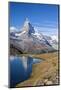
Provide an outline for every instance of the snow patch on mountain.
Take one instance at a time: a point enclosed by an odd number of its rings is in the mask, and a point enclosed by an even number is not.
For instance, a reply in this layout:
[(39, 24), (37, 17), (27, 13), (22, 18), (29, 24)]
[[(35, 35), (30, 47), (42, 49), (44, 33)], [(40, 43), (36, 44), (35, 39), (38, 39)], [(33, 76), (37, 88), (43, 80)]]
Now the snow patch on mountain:
[(52, 37), (51, 35), (52, 40), (56, 40), (58, 43), (58, 36), (53, 35)]

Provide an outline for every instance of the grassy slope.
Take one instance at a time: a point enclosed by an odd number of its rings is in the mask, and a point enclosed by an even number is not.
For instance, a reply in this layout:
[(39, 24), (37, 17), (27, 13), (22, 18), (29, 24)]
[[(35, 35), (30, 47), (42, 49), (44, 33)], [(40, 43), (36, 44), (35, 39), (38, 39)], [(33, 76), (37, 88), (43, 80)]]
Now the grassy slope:
[[(16, 87), (29, 86), (43, 85), (45, 85), (41, 83), (44, 82), (45, 79), (48, 79), (53, 80), (54, 79), (56, 74), (58, 74), (58, 53), (56, 52), (54, 53), (38, 54), (39, 55), (35, 54), (37, 55), (32, 55), (33, 57), (40, 58), (44, 59), (44, 61), (40, 63), (36, 64), (33, 65), (33, 69), (31, 70), (33, 70), (31, 75), (29, 79), (22, 82), (16, 85)], [(55, 84), (55, 83), (54, 82), (54, 84)]]

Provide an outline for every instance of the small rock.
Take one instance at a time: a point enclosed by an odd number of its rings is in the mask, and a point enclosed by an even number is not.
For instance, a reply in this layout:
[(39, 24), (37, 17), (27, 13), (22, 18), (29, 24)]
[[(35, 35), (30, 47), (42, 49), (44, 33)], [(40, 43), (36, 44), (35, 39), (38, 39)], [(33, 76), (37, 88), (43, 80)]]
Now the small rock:
[(41, 81), (40, 81), (36, 84), (39, 85), (43, 85), (45, 84)]
[(47, 80), (46, 85), (50, 85), (54, 83), (52, 81), (48, 81)]
[(53, 81), (54, 84), (58, 84), (59, 83), (58, 79), (57, 79)]
[(60, 77), (56, 76), (56, 80), (57, 79)]
[(44, 82), (45, 83), (49, 80), (47, 79), (45, 79)]

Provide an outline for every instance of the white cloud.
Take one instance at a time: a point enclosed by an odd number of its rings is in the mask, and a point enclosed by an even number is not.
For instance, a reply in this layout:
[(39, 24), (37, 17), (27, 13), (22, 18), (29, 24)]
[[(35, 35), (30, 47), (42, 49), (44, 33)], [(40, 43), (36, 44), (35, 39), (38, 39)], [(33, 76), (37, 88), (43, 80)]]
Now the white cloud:
[(16, 28), (17, 27), (12, 26), (10, 28), (10, 32), (14, 32), (19, 30)]

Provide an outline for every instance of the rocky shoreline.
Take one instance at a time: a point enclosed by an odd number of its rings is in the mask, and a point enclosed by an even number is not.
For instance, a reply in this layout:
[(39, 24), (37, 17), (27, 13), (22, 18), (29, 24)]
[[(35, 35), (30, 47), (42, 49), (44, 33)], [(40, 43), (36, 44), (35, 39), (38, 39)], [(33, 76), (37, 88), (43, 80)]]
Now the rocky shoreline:
[(41, 81), (39, 80), (36, 85), (38, 86), (43, 85), (43, 86), (46, 85), (58, 85), (59, 83), (59, 75), (58, 77), (57, 73), (53, 73), (55, 74), (49, 77), (46, 77), (42, 80)]

